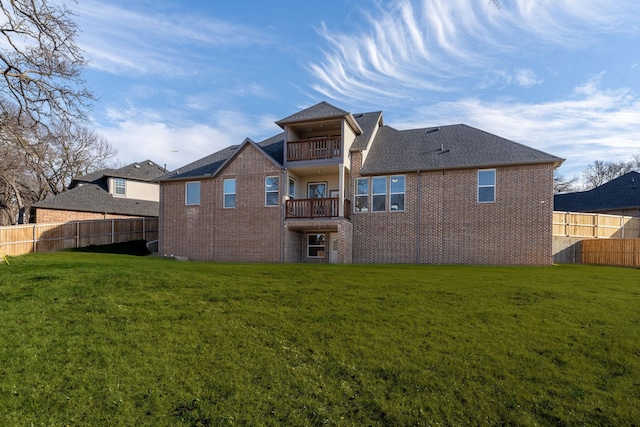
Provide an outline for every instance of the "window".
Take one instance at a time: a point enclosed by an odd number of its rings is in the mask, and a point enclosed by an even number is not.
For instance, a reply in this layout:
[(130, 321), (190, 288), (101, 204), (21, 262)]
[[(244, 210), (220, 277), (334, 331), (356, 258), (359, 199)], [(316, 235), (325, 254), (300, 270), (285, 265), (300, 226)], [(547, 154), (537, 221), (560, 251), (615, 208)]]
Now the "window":
[(478, 203), (491, 203), (495, 202), (496, 196), (495, 190), (496, 184), (496, 171), (493, 169), (489, 170), (478, 170)]
[(270, 176), (265, 178), (265, 206), (277, 206), (279, 203), (279, 180), (277, 176)]
[(126, 180), (122, 178), (115, 178), (115, 194), (118, 195), (122, 195), (122, 196), (126, 195)]
[(326, 234), (308, 234), (307, 237), (307, 258), (324, 258), (325, 254), (326, 244)]
[(326, 188), (327, 190), (327, 185), (326, 181), (321, 183), (309, 183), (308, 186), (308, 198), (312, 199), (317, 198), (325, 198), (327, 193)]
[(236, 179), (224, 179), (223, 183), (224, 191), (224, 195), (223, 208), (236, 208)]
[(291, 177), (289, 177), (289, 182), (288, 195), (290, 199), (295, 199), (295, 179)]
[(386, 211), (387, 178), (383, 176), (384, 177), (372, 177), (372, 211)]
[(186, 188), (185, 205), (200, 205), (200, 182), (186, 182)]
[(355, 181), (355, 212), (364, 212), (368, 211), (369, 178), (357, 178)]
[(390, 176), (390, 211), (404, 211), (405, 191), (405, 176), (402, 175)]

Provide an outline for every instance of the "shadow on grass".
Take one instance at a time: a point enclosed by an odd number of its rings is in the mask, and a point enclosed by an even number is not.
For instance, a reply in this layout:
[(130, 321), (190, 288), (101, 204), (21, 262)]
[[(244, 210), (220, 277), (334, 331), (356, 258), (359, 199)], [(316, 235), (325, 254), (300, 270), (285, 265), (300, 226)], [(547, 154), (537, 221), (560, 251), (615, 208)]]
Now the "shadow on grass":
[(145, 256), (150, 255), (151, 252), (147, 249), (145, 240), (138, 240), (134, 241), (103, 245), (94, 245), (81, 248), (71, 249), (69, 251), (76, 252), (102, 253), (117, 254), (139, 256)]

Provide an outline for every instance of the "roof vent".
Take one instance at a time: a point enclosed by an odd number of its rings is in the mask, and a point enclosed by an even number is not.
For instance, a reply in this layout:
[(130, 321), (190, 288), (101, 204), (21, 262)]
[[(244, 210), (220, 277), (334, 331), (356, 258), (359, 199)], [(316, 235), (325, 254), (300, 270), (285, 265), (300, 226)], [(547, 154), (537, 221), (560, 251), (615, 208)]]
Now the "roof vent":
[(436, 132), (440, 130), (440, 128), (431, 128), (426, 131), (427, 134)]
[(358, 114), (356, 115), (352, 116), (355, 118), (360, 118), (364, 116), (364, 114)]
[(136, 164), (135, 163), (134, 168), (138, 168), (139, 170), (140, 166), (141, 165)]

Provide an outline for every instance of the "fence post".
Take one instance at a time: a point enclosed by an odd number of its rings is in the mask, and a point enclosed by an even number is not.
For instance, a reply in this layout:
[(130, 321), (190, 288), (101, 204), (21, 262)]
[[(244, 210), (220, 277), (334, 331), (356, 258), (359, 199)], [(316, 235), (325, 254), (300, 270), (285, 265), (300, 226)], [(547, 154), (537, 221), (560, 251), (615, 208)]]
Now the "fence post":
[(36, 230), (37, 224), (34, 224), (33, 227), (32, 237), (33, 239), (33, 252), (36, 253), (37, 251), (37, 245), (36, 234)]
[(76, 248), (79, 248), (80, 232), (80, 223), (78, 222), (76, 222)]
[(142, 228), (143, 228), (142, 232), (143, 240), (146, 240), (146, 232), (145, 223), (145, 219), (143, 216), (142, 221)]
[(115, 243), (115, 219), (112, 219), (111, 222), (111, 242), (112, 244)]

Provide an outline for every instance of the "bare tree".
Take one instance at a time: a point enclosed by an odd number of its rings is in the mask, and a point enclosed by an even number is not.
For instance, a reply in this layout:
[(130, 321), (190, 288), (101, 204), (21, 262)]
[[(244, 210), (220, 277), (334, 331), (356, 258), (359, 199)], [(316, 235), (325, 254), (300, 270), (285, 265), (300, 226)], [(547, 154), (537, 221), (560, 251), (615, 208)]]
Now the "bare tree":
[(562, 175), (556, 170), (554, 173), (554, 179), (553, 183), (554, 189), (554, 193), (562, 193), (578, 191), (579, 190), (578, 183), (579, 179), (576, 175), (571, 178), (566, 178)]
[(588, 165), (586, 169), (583, 172), (583, 176), (586, 188), (589, 189), (595, 188), (618, 177), (635, 170), (640, 170), (640, 154), (633, 156), (631, 161), (621, 161), (615, 162), (598, 160)]
[(55, 121), (76, 121), (84, 119), (86, 109), (93, 99), (92, 93), (85, 88), (81, 73), (86, 64), (81, 51), (75, 42), (77, 29), (70, 10), (64, 6), (51, 5), (45, 0), (0, 0), (0, 33), (2, 37), (0, 44), (0, 66), (2, 70), (2, 78), (0, 86), (0, 109), (4, 112), (14, 105), (18, 105), (18, 120), (22, 122), (26, 116), (31, 123), (39, 124)]
[(66, 190), (72, 178), (99, 169), (107, 167), (110, 160), (116, 155), (116, 151), (108, 141), (98, 135), (94, 131), (83, 126), (76, 126), (66, 122), (53, 124), (47, 127), (37, 125), (26, 119), (18, 120), (18, 108), (14, 107), (0, 118), (0, 193), (0, 209), (5, 213), (0, 219), (0, 224), (14, 223), (16, 218), (20, 221), (33, 203), (42, 200), (50, 194), (54, 195)]
[(66, 189), (72, 177), (102, 167), (116, 152), (109, 143), (84, 126), (87, 111), (95, 97), (86, 87), (81, 74), (86, 64), (83, 54), (75, 42), (77, 31), (72, 12), (65, 6), (49, 0), (0, 0), (0, 66), (2, 73), (0, 86), (0, 223), (13, 223), (18, 212), (23, 213), (30, 204), (43, 199), (49, 194), (56, 194)]

